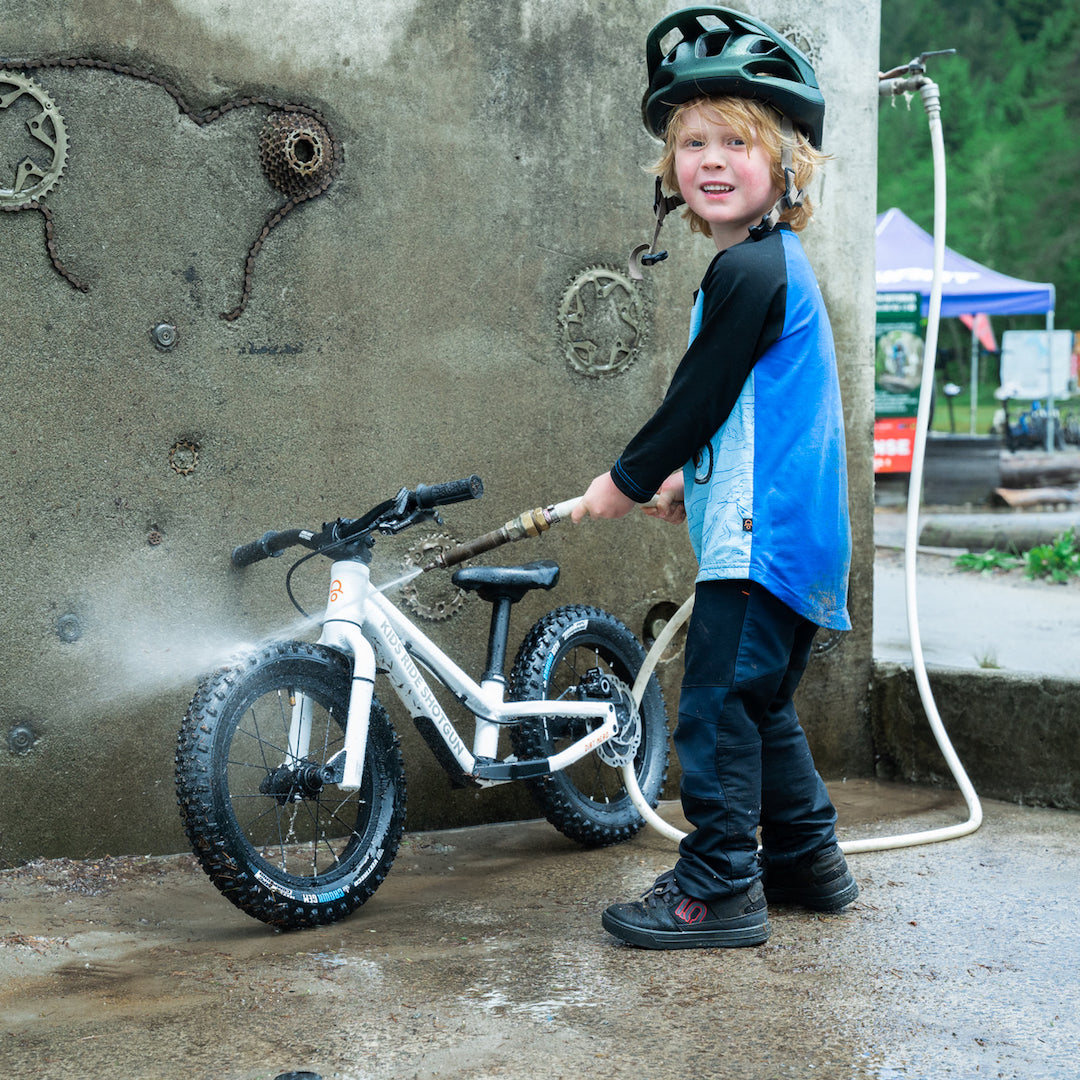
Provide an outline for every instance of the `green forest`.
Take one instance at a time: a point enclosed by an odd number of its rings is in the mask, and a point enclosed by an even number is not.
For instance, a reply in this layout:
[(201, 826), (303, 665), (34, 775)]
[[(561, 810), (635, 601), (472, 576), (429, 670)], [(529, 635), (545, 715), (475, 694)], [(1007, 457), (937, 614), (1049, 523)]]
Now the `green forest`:
[[(1080, 331), (1080, 79), (1080, 2), (1067, 0), (882, 0), (880, 70), (887, 71), (923, 53), (953, 48), (957, 55), (929, 57), (926, 72), (940, 85), (948, 183), (947, 246), (994, 269), (1021, 279), (1053, 283), (1056, 288), (1056, 328)], [(903, 97), (881, 103), (879, 118), (878, 212), (896, 206), (927, 231), (933, 231), (933, 171), (926, 113), (918, 96), (907, 103)], [(945, 377), (962, 381), (971, 339), (957, 319), (943, 320), (939, 361)], [(1045, 324), (1043, 316), (993, 317), (998, 341), (1003, 330), (1039, 328)], [(990, 363), (986, 381), (996, 382), (996, 365)]]

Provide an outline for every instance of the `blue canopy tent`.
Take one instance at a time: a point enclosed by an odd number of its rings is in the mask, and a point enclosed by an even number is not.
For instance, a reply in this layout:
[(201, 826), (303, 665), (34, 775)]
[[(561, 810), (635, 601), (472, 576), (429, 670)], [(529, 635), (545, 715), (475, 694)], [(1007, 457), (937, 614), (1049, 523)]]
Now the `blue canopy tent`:
[[(1029, 282), (994, 271), (946, 247), (944, 261), (941, 316), (1045, 314), (1047, 331), (1054, 329), (1055, 289), (1053, 284)], [(922, 294), (922, 314), (928, 313), (933, 263), (933, 237), (898, 209), (892, 208), (876, 216), (876, 286), (878, 292), (917, 292)], [(973, 424), (977, 391), (977, 345), (973, 336), (972, 389), (972, 420)]]

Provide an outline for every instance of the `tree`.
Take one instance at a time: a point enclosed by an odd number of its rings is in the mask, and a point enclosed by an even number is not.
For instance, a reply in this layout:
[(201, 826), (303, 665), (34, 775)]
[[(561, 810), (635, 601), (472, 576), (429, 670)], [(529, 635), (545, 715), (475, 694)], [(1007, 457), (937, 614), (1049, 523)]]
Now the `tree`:
[[(948, 245), (996, 270), (1021, 278), (1055, 283), (1058, 327), (1080, 329), (1080, 215), (1072, 210), (1074, 179), (1080, 166), (1080, 84), (1074, 75), (1075, 57), (1080, 54), (1080, 18), (1075, 5), (1053, 0), (982, 0), (976, 6), (965, 0), (883, 0), (881, 70), (892, 68), (926, 51), (956, 47), (957, 56), (929, 58), (928, 72), (940, 86), (948, 174)], [(903, 101), (883, 106), (879, 120), (878, 207), (896, 206), (929, 231), (933, 223), (932, 163), (925, 112), (917, 99), (908, 110)], [(1017, 326), (1040, 325), (1030, 318), (1007, 320)]]

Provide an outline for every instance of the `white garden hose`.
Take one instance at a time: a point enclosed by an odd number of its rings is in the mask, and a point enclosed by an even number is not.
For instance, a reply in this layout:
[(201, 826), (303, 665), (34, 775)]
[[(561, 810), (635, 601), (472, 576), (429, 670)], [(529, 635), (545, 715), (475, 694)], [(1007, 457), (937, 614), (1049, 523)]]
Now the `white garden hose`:
[[(980, 801), (949, 739), (931, 691), (923, 657), (916, 602), (916, 558), (919, 513), (940, 318), (945, 242), (945, 161), (938, 86), (924, 76), (913, 80), (895, 80), (882, 92), (897, 93), (915, 89), (921, 94), (929, 119), (934, 171), (934, 240), (933, 273), (913, 459), (906, 513), (905, 557), (905, 589), (909, 638), (916, 684), (934, 736), (970, 811), (966, 823), (889, 837), (842, 841), (839, 847), (848, 854), (921, 845), (961, 837), (977, 830), (983, 820)], [(692, 594), (664, 626), (649, 651), (632, 689), (634, 701), (639, 708), (646, 685), (664, 651), (691, 613), (694, 599)], [(623, 782), (636, 809), (651, 827), (677, 843), (687, 834), (662, 819), (646, 801), (639, 787), (632, 761), (622, 767)]]

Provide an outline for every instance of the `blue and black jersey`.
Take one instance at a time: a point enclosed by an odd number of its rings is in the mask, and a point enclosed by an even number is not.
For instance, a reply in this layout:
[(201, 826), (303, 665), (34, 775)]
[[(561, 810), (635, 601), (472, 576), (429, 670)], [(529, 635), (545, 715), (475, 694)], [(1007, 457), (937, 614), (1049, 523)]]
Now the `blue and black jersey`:
[(747, 240), (719, 253), (708, 268), (695, 299), (689, 346), (658, 409), (626, 447), (610, 474), (621, 492), (638, 502), (648, 501), (671, 472), (684, 468), (689, 533), (699, 565), (698, 581), (735, 578), (756, 581), (799, 614), (823, 628), (850, 629), (846, 604), (850, 549), (844, 428), (832, 333), (818, 283), (797, 236), (783, 225), (758, 240)]

